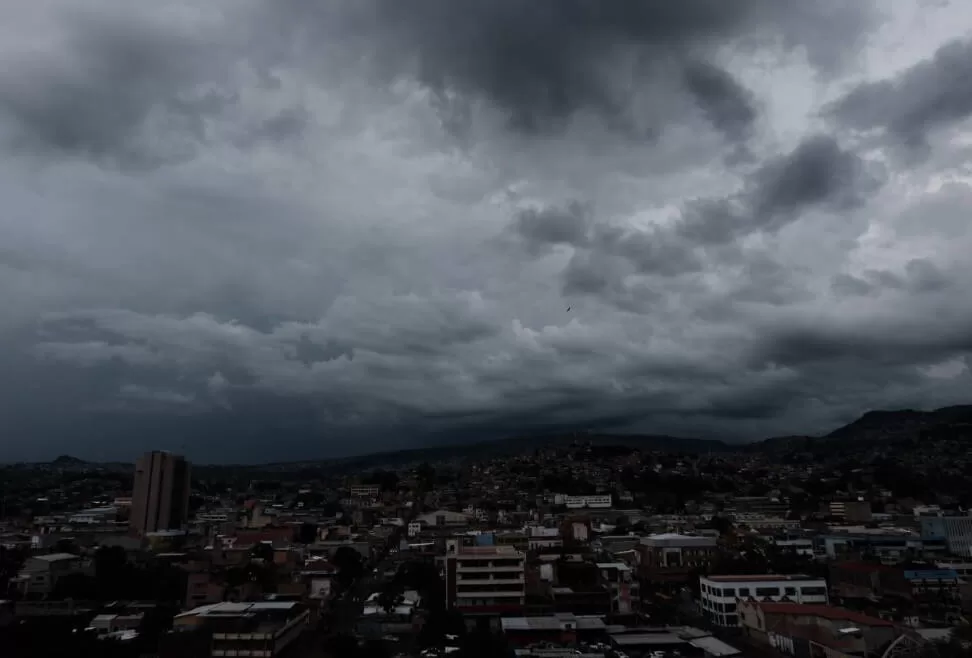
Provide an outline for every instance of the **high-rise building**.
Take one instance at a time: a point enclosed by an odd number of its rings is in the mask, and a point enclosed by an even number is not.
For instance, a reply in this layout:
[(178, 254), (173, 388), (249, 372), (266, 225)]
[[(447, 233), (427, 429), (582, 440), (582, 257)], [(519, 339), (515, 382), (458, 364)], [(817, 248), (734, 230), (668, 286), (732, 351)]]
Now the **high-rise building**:
[(190, 465), (183, 457), (160, 451), (154, 451), (145, 454), (136, 461), (130, 521), (130, 531), (135, 535), (142, 538), (147, 533), (163, 530), (182, 530), (188, 524), (188, 505), (190, 490)]

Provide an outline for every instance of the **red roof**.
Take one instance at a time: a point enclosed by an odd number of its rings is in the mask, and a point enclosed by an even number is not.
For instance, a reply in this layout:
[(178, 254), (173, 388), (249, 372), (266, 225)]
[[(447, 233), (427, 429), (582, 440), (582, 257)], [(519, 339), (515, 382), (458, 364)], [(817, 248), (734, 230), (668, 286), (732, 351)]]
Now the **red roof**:
[(842, 608), (824, 605), (801, 604), (795, 603), (772, 603), (754, 602), (764, 613), (771, 614), (802, 616), (813, 616), (833, 620), (842, 620), (866, 626), (894, 627), (893, 622)]

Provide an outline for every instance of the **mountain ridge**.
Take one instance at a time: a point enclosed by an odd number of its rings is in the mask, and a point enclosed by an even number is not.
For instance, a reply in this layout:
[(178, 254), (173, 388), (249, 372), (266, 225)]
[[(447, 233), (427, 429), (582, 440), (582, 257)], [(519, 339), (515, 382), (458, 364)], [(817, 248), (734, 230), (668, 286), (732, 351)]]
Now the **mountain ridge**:
[(822, 435), (785, 435), (744, 443), (728, 442), (723, 440), (648, 434), (577, 433), (510, 437), (488, 440), (472, 444), (451, 444), (393, 452), (376, 453), (343, 459), (342, 464), (379, 463), (382, 458), (391, 459), (387, 463), (403, 463), (397, 457), (414, 456), (413, 461), (423, 460), (419, 455), (428, 455), (429, 459), (440, 452), (446, 459), (493, 453), (497, 455), (575, 441), (604, 445), (621, 445), (649, 450), (669, 450), (693, 453), (741, 450), (756, 452), (797, 451), (815, 446), (848, 441), (859, 444), (893, 440), (918, 439), (924, 435), (962, 432), (967, 425), (968, 435), (972, 437), (972, 405), (954, 405), (927, 411), (912, 409), (867, 411), (853, 421)]

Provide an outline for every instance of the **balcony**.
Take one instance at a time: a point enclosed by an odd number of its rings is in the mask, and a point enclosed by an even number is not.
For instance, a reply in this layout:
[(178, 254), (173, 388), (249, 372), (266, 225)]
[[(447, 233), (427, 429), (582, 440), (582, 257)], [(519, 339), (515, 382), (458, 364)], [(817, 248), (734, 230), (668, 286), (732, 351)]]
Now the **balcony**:
[(461, 561), (456, 564), (456, 573), (479, 573), (502, 572), (523, 572), (524, 568), (523, 563), (512, 565), (501, 565), (497, 566), (489, 565), (469, 566), (465, 563)]
[(525, 582), (525, 576), (521, 574), (519, 575), (509, 575), (495, 576), (491, 575), (487, 578), (475, 578), (463, 577), (462, 574), (457, 574), (457, 583), (473, 585), (482, 584), (521, 584)]
[(474, 591), (470, 592), (460, 591), (455, 592), (457, 599), (462, 599), (466, 598), (471, 599), (500, 598), (521, 598), (525, 596), (524, 590), (511, 591), (498, 590), (496, 591)]

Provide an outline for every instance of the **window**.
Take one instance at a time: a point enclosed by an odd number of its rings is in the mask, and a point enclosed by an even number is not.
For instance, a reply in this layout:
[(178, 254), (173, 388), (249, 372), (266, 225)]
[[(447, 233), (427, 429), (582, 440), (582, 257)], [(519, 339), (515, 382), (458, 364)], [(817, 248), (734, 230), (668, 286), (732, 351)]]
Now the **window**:
[(711, 593), (715, 596), (722, 596), (722, 590), (718, 588), (713, 588)]
[(803, 587), (801, 593), (805, 596), (822, 596), (826, 595), (827, 591), (826, 587)]
[(738, 619), (738, 615), (732, 614), (726, 616), (726, 626), (735, 626), (739, 623)]
[(740, 588), (738, 591), (738, 596), (741, 598), (748, 597), (750, 596), (750, 592), (749, 588)]
[(736, 612), (737, 607), (735, 603), (728, 603), (730, 604), (725, 604), (725, 612), (733, 613)]
[(761, 597), (765, 597), (778, 596), (780, 591), (778, 587), (762, 587), (760, 588), (755, 588), (755, 592), (756, 596)]
[(796, 588), (792, 587), (786, 587), (784, 591), (786, 596), (795, 596), (796, 594)]
[(736, 592), (735, 588), (728, 588), (723, 590), (723, 596), (734, 597), (736, 596)]

